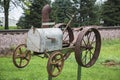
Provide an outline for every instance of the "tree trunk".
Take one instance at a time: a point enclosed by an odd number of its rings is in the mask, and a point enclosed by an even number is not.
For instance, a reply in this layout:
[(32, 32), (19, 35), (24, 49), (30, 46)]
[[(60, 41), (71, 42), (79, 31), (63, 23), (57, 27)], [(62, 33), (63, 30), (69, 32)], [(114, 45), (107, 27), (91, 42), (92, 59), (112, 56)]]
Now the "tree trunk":
[(8, 19), (9, 13), (9, 6), (10, 0), (4, 0), (4, 10), (5, 22), (5, 29), (9, 29), (8, 25), (9, 23)]

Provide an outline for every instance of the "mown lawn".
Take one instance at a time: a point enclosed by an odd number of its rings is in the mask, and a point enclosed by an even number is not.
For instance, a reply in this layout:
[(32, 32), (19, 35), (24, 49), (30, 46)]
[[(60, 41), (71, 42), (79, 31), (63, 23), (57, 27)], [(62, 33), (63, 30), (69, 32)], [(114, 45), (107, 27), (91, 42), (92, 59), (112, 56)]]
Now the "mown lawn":
[[(120, 80), (120, 39), (116, 39), (118, 40), (112, 40), (102, 41), (102, 45), (101, 52), (99, 58), (94, 66), (93, 66), (89, 68), (83, 68), (82, 66), (81, 76), (81, 80)], [(0, 80), (48, 80), (47, 69), (46, 71), (47, 60), (49, 59), (41, 59), (41, 58), (36, 56), (32, 56), (31, 60), (28, 66), (24, 68), (20, 69), (16, 68), (13, 64), (12, 61), (12, 57), (1, 57), (0, 60)], [(74, 57), (74, 53), (72, 53), (72, 54), (65, 62), (64, 67), (61, 74), (57, 77), (56, 77), (51, 80), (77, 80), (77, 70), (78, 66), (76, 62)], [(105, 61), (106, 62), (113, 61), (115, 62), (115, 66), (114, 64), (108, 65), (103, 65)]]

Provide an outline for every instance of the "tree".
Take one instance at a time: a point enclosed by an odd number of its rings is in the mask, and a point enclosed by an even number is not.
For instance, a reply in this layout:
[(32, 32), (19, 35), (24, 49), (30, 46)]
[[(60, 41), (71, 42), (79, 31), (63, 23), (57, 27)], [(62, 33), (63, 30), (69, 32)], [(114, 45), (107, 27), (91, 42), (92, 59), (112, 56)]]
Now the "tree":
[(71, 12), (72, 8), (72, 2), (69, 0), (55, 0), (52, 4), (52, 15), (51, 15), (53, 20), (57, 23), (61, 23), (69, 21), (68, 20), (66, 17), (65, 13), (64, 12), (65, 10), (69, 12), (69, 13), (73, 13)]
[[(76, 19), (74, 20), (74, 24), (77, 20), (77, 23), (72, 26), (74, 27), (79, 25), (83, 26), (84, 25), (93, 25), (97, 24), (97, 20), (98, 21), (96, 16), (97, 16), (95, 11), (94, 10), (95, 6), (94, 5), (96, 0), (56, 0), (51, 4), (52, 8), (52, 11), (51, 16), (50, 16), (52, 20), (53, 20), (57, 23), (62, 23), (60, 22), (64, 23), (63, 22), (67, 23), (69, 19), (66, 16), (64, 12), (66, 9), (70, 14), (74, 14), (77, 10), (78, 12)], [(30, 8), (26, 10), (26, 9), (24, 10), (25, 12), (23, 17), (20, 18), (23, 18), (19, 20), (23, 20), (23, 21), (19, 21), (18, 26), (21, 26), (23, 29), (23, 25), (25, 21), (24, 29), (25, 28), (30, 28), (31, 26), (36, 27), (40, 27), (41, 25), (41, 10), (45, 4), (41, 2), (43, 2), (47, 3), (44, 1), (40, 0), (39, 2), (35, 3), (35, 2), (31, 4), (32, 5), (28, 7)], [(37, 1), (39, 0), (35, 0)], [(27, 27), (26, 25), (27, 23)], [(21, 22), (23, 23), (20, 23)]]
[(95, 21), (96, 19), (95, 24), (97, 25), (101, 25), (102, 24), (101, 19), (102, 8), (102, 4), (95, 4), (94, 12), (95, 12), (96, 17)]
[[(66, 22), (66, 17), (64, 13), (64, 8), (69, 10), (67, 11), (72, 14), (73, 14), (77, 11), (78, 12), (77, 16), (74, 21), (74, 22), (78, 22), (75, 24), (74, 23), (74, 27), (77, 26), (81, 25), (79, 26), (90, 25), (94, 25), (98, 24), (97, 15), (96, 10), (95, 12), (96, 7), (95, 9), (95, 4), (96, 0), (56, 0), (52, 5), (52, 9), (54, 10), (52, 15), (54, 16), (54, 20), (57, 22)], [(71, 7), (71, 11), (70, 9)]]
[(32, 4), (28, 6), (28, 9), (24, 9), (24, 16), (21, 17), (17, 25), (22, 28), (31, 28), (32, 26), (35, 27), (41, 27), (41, 21), (42, 23), (41, 14), (42, 16), (41, 12), (44, 5), (45, 6), (48, 2), (48, 0), (35, 0), (30, 3)]
[(102, 18), (104, 22), (104, 25), (107, 26), (116, 26), (120, 25), (120, 0), (108, 0), (103, 4), (103, 8), (101, 9), (103, 9), (102, 14)]
[[(3, 7), (3, 10), (5, 18), (5, 29), (9, 29), (9, 25), (7, 24), (9, 24), (8, 19), (9, 14), (9, 10), (13, 10), (9, 8), (11, 7), (15, 6), (14, 7), (18, 6), (23, 6), (23, 4), (21, 3), (25, 3), (29, 1), (30, 0), (0, 0), (0, 6)], [(21, 5), (21, 4), (22, 4), (22, 5)]]
[(8, 20), (9, 10), (10, 0), (0, 0), (0, 4), (2, 8), (3, 6), (4, 10), (5, 22), (5, 29), (9, 29), (8, 24)]
[(96, 20), (97, 18), (96, 19), (96, 14), (94, 10), (95, 1), (97, 0), (81, 0), (80, 5), (80, 24), (81, 26), (88, 25), (95, 25)]

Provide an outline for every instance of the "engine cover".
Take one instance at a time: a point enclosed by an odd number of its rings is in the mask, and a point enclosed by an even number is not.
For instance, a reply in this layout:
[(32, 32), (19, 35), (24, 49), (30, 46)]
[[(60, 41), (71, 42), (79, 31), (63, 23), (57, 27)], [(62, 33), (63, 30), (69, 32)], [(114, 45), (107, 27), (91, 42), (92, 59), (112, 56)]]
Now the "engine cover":
[(56, 28), (37, 28), (35, 29), (31, 29), (28, 31), (27, 40), (27, 49), (32, 51), (37, 52), (44, 53), (42, 52), (48, 51), (61, 50), (62, 48), (62, 42), (63, 34), (61, 30), (62, 29)]

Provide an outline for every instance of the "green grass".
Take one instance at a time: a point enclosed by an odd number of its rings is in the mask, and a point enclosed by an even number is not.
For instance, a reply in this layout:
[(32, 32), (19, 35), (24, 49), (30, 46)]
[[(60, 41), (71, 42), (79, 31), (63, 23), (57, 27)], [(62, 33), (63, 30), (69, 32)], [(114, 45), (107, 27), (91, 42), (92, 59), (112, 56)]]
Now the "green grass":
[[(15, 26), (9, 26), (10, 31), (11, 30), (16, 29), (18, 28)], [(4, 30), (4, 27), (2, 26), (0, 26), (0, 30)]]
[[(101, 64), (107, 60), (113, 60), (118, 63), (120, 63), (120, 39), (116, 39), (118, 40), (103, 41), (102, 44), (101, 52), (99, 57), (95, 65), (89, 68), (83, 68), (82, 66), (81, 76), (81, 80), (120, 80), (120, 65), (114, 66), (105, 66)], [(31, 60), (28, 66), (24, 68), (20, 69), (16, 68), (13, 64), (12, 61), (12, 57), (1, 57), (0, 60), (0, 80), (48, 80), (48, 76), (46, 68), (47, 62), (48, 59), (41, 59), (41, 58), (36, 56), (32, 56)], [(69, 58), (65, 61), (64, 66), (64, 67), (61, 74), (57, 77), (53, 78), (53, 80), (77, 80), (77, 70), (78, 66), (75, 60), (74, 53), (72, 53)]]

